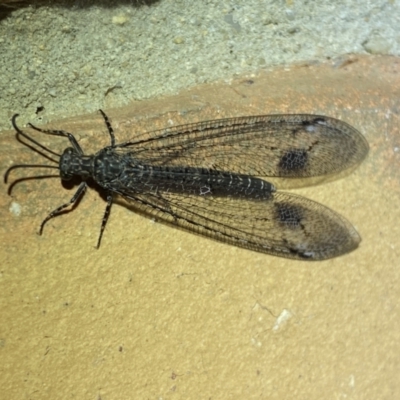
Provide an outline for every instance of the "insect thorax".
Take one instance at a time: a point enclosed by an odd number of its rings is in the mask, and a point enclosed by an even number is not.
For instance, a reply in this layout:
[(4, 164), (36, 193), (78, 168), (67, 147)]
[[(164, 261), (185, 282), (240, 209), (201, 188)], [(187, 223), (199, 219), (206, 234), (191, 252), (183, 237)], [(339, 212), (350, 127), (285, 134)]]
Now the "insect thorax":
[(87, 156), (79, 154), (74, 148), (70, 147), (65, 149), (60, 159), (59, 166), (60, 171), (60, 175), (63, 180), (71, 180), (74, 176), (78, 176), (85, 180), (86, 179), (92, 176), (93, 166), (93, 156)]

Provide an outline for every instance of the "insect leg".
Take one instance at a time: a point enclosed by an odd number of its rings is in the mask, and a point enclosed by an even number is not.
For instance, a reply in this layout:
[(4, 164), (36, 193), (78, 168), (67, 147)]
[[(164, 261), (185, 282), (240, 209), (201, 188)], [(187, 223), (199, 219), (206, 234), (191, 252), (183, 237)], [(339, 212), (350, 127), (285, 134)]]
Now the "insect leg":
[(107, 223), (110, 213), (111, 208), (113, 201), (113, 194), (110, 190), (107, 195), (107, 203), (101, 225), (100, 232), (98, 239), (97, 245), (97, 249), (100, 247), (101, 241), (105, 227)]
[(52, 218), (60, 214), (62, 210), (66, 208), (71, 205), (74, 205), (77, 201), (85, 192), (87, 188), (87, 183), (82, 181), (77, 190), (73, 196), (68, 203), (66, 203), (60, 206), (51, 212), (43, 221), (40, 226), (39, 234), (41, 235), (43, 231), (44, 225)]
[(110, 134), (111, 142), (111, 147), (115, 147), (115, 137), (113, 129), (107, 115), (100, 109), (101, 110), (99, 110), (103, 117), (109, 133)]
[(56, 136), (67, 137), (75, 150), (76, 150), (78, 154), (83, 155), (84, 153), (74, 136), (72, 134), (62, 130), (45, 130), (37, 127), (30, 123), (28, 123), (28, 127), (29, 126), (33, 129), (42, 133), (43, 133)]

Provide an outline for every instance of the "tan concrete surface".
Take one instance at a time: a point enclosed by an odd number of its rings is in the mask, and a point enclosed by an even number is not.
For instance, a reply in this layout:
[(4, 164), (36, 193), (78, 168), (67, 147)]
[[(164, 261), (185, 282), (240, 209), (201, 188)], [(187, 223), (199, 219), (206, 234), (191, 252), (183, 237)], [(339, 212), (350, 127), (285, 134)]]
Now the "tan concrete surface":
[[(74, 211), (49, 222), (41, 237), (36, 234), (41, 221), (50, 211), (70, 198), (75, 191), (62, 186), (59, 179), (24, 181), (14, 186), (11, 198), (4, 184), (0, 194), (1, 225), (0, 230), (0, 383), (2, 399), (306, 399), (400, 399), (399, 365), (400, 361), (400, 246), (400, 60), (389, 57), (351, 57), (341, 63), (297, 66), (289, 70), (265, 71), (253, 76), (192, 89), (176, 97), (132, 104), (124, 109), (108, 110), (118, 140), (124, 140), (143, 130), (161, 128), (171, 120), (175, 124), (229, 116), (272, 113), (316, 113), (341, 118), (361, 131), (369, 141), (371, 149), (367, 160), (347, 178), (295, 191), (330, 207), (348, 218), (361, 234), (363, 241), (356, 251), (342, 257), (318, 263), (291, 261), (232, 247), (165, 226), (133, 213), (122, 205), (114, 205), (100, 250), (94, 249), (105, 204), (97, 191), (90, 190)], [(50, 123), (50, 127), (72, 131), (88, 154), (107, 144), (108, 138), (100, 114)], [(12, 130), (0, 134), (0, 164), (2, 173), (13, 163), (42, 162), (41, 158), (17, 143)], [(66, 145), (65, 140), (45, 137), (43, 142), (61, 151)], [(38, 170), (15, 170), (10, 179), (47, 172)], [(9, 210), (14, 201), (22, 207), (19, 217)]]

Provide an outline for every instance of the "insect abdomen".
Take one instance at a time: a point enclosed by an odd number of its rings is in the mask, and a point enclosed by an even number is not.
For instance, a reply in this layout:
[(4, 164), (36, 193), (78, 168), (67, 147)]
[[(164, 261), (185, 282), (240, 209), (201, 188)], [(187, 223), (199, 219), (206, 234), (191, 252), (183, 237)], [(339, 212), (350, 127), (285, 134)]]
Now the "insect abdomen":
[(272, 184), (261, 179), (243, 175), (203, 168), (198, 168), (174, 166), (151, 166), (145, 165), (135, 162), (134, 164), (126, 165), (118, 180), (114, 184), (119, 185), (125, 190), (129, 189), (135, 192), (149, 191), (152, 192), (172, 192), (187, 193), (199, 195), (205, 195), (228, 196), (239, 197), (244, 196), (256, 198), (268, 198), (275, 189)]

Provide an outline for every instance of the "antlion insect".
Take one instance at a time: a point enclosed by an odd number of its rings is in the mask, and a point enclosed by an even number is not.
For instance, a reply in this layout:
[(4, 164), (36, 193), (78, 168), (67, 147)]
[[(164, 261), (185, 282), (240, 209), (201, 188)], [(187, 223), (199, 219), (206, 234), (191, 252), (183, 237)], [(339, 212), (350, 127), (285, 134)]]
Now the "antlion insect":
[[(115, 195), (119, 195), (131, 202), (138, 209), (157, 219), (177, 226), (189, 231), (240, 247), (284, 257), (305, 260), (321, 260), (341, 255), (356, 248), (361, 240), (357, 232), (347, 220), (325, 206), (298, 195), (277, 191), (273, 185), (260, 177), (304, 178), (334, 174), (358, 165), (368, 153), (368, 143), (358, 131), (346, 123), (330, 117), (302, 114), (249, 116), (200, 122), (178, 126), (139, 135), (127, 142), (117, 144), (108, 116), (101, 110), (110, 138), (110, 144), (93, 155), (85, 155), (73, 134), (60, 130), (44, 130), (29, 124), (32, 129), (45, 134), (66, 137), (71, 145), (60, 155), (42, 145), (20, 129), (15, 122), (18, 114), (13, 116), (12, 123), (21, 142), (32, 149), (32, 144), (51, 155), (46, 157), (56, 163), (51, 157), (59, 157), (58, 167), (46, 165), (13, 165), (6, 171), (5, 182), (13, 169), (25, 167), (58, 168), (63, 181), (79, 176), (81, 182), (73, 197), (50, 213), (41, 223), (40, 234), (48, 221), (79, 200), (87, 188), (87, 180), (92, 179), (107, 192), (107, 203), (97, 244), (99, 248)], [(31, 142), (25, 144), (21, 137)]]

